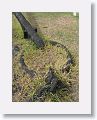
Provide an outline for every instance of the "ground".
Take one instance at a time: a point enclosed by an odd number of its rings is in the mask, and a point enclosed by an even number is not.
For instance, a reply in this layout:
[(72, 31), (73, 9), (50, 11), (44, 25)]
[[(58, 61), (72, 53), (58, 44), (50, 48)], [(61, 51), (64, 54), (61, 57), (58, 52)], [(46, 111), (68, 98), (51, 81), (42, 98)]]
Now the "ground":
[[(57, 74), (58, 78), (60, 78), (63, 83), (71, 84), (72, 88), (70, 92), (65, 91), (62, 89), (56, 91), (56, 93), (48, 93), (45, 98), (44, 102), (78, 102), (79, 100), (79, 16), (77, 15), (76, 17), (71, 14), (73, 13), (23, 13), (26, 18), (31, 24), (34, 28), (37, 28), (37, 32), (42, 39), (47, 42), (47, 45), (48, 46), (45, 46), (44, 50), (37, 49), (35, 44), (29, 40), (23, 38), (23, 33), (21, 27), (19, 23), (16, 19), (15, 16), (12, 16), (12, 34), (13, 50), (15, 46), (16, 48), (15, 52), (14, 50), (13, 59), (13, 67), (12, 65), (13, 71), (13, 77), (12, 86), (13, 90), (12, 92), (13, 96), (12, 101), (17, 102), (27, 102), (33, 95), (37, 89), (41, 86), (45, 84), (45, 76), (47, 73), (50, 66), (54, 68), (55, 70), (55, 74)], [(55, 41), (60, 43), (67, 47), (67, 48), (70, 52), (73, 58), (74, 63), (71, 66), (70, 72), (67, 74), (61, 74), (60, 70), (63, 64), (65, 64), (67, 57), (67, 53), (61, 48), (56, 47), (58, 46), (52, 46), (52, 45), (48, 43), (48, 41)], [(20, 62), (20, 57), (22, 53), (24, 56), (25, 63), (28, 67), (30, 70), (34, 70), (37, 73), (33, 78), (27, 74), (22, 70)]]

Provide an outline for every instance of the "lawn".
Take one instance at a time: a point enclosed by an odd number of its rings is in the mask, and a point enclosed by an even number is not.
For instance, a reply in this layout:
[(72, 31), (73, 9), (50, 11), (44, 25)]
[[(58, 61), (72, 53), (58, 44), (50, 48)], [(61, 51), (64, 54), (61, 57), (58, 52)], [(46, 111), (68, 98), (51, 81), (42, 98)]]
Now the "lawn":
[[(69, 86), (70, 86), (70, 91), (67, 91), (63, 89), (59, 89), (54, 93), (50, 92), (45, 95), (43, 101), (44, 102), (78, 102), (79, 100), (79, 18), (78, 13), (76, 17), (75, 15), (74, 17), (72, 13), (55, 13), (51, 12), (53, 13), (22, 13), (34, 28), (37, 28), (37, 35), (38, 33), (40, 37), (42, 37), (46, 44), (45, 48), (43, 50), (39, 49), (37, 49), (36, 45), (30, 40), (24, 39), (23, 36), (23, 32), (21, 26), (13, 14), (12, 19), (12, 38), (13, 52), (13, 56), (12, 67), (13, 73), (12, 78), (13, 76), (12, 87), (12, 101), (17, 102), (26, 102), (30, 101), (35, 93), (40, 87), (45, 85), (45, 75), (47, 74), (49, 67), (50, 67), (54, 68), (56, 76), (65, 84)], [(57, 47), (50, 44), (49, 41), (55, 41), (62, 44), (63, 45), (69, 50), (72, 56), (73, 60), (73, 65), (70, 66), (70, 70), (68, 74), (63, 74), (60, 70), (67, 59), (67, 52), (62, 49)], [(25, 63), (30, 70), (34, 70), (35, 71), (35, 75), (33, 78), (28, 74), (21, 68), (20, 59), (20, 58), (22, 54), (25, 61)], [(14, 50), (14, 46), (15, 48), (17, 50)]]

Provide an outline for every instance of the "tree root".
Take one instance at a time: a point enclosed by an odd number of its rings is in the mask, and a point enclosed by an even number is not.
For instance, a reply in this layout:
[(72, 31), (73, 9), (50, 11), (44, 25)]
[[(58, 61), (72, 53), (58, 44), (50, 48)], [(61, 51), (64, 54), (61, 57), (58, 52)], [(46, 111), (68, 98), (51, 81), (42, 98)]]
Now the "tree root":
[(69, 92), (70, 90), (69, 91), (69, 86), (67, 84), (63, 84), (61, 80), (60, 81), (54, 73), (54, 70), (51, 68), (49, 68), (49, 70), (47, 74), (47, 78), (46, 76), (45, 81), (46, 84), (43, 86), (42, 86), (37, 90), (36, 91), (33, 96), (31, 100), (30, 98), (30, 102), (44, 102), (45, 100), (46, 95), (51, 92), (51, 93), (55, 94), (57, 90), (62, 89), (63, 87), (64, 90)]
[(20, 56), (20, 61), (21, 67), (28, 75), (29, 73), (29, 75), (32, 79), (34, 77), (36, 72), (33, 70), (29, 70), (27, 66), (24, 61), (23, 55)]
[[(55, 94), (57, 90), (58, 91), (59, 89), (63, 89), (65, 91), (69, 92), (70, 90), (68, 85), (63, 83), (55, 74), (54, 71), (54, 69), (50, 67), (46, 76), (45, 81), (45, 85), (41, 86), (38, 90), (37, 89), (33, 95), (33, 97), (29, 99), (29, 102), (44, 102), (45, 100), (46, 95), (49, 93)], [(49, 42), (53, 45), (57, 45), (57, 47), (60, 47), (64, 49), (67, 53), (67, 60), (65, 64), (63, 66), (61, 70), (63, 74), (65, 71), (65, 73), (69, 73), (70, 69), (70, 65), (73, 64), (72, 56), (71, 55), (67, 48), (63, 45), (59, 43), (52, 41)], [(25, 55), (21, 54), (20, 59), (21, 68), (32, 78), (35, 76), (36, 72), (33, 70), (29, 70), (27, 65), (26, 65), (24, 60), (24, 56)], [(17, 47), (16, 48), (17, 50)]]

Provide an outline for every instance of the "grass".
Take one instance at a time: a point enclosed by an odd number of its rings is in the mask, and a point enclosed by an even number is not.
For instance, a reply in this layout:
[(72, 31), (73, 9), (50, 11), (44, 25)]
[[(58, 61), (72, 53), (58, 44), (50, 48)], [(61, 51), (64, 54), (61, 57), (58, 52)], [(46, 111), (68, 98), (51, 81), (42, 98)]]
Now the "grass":
[[(50, 102), (67, 102), (78, 101), (78, 90), (78, 84), (79, 86), (78, 77), (79, 72), (78, 67), (78, 50), (79, 52), (78, 41), (79, 38), (78, 33), (79, 26), (78, 23), (78, 16), (76, 17), (72, 16), (72, 13), (23, 13), (32, 25), (38, 29), (38, 33), (47, 43), (47, 44), (44, 49), (45, 50), (39, 50), (34, 43), (29, 40), (24, 39), (23, 37), (23, 33), (20, 25), (16, 18), (13, 15), (12, 24), (12, 38), (13, 46), (18, 45), (20, 49), (18, 53), (14, 58), (13, 56), (13, 83), (12, 81), (14, 91), (17, 91), (14, 93), (13, 91), (13, 96), (12, 100), (16, 102), (25, 102), (29, 100), (33, 95), (34, 93), (40, 86), (45, 84), (44, 78), (47, 72), (48, 72), (48, 68), (51, 66), (55, 69), (55, 73), (62, 81), (64, 83), (70, 84), (69, 82), (73, 83), (72, 84), (72, 91), (73, 92), (69, 93), (63, 90), (59, 90), (54, 94), (50, 93), (46, 96), (45, 101)], [(65, 75), (60, 72), (60, 69), (64, 63), (65, 63), (67, 58), (66, 59), (67, 53), (61, 48), (57, 48), (57, 46), (53, 46), (48, 43), (49, 40), (58, 41), (56, 42), (62, 43), (62, 44), (67, 46), (73, 56), (75, 62), (75, 66), (71, 66), (71, 68), (70, 73)], [(33, 79), (29, 77), (29, 75), (24, 72), (21, 68), (20, 63), (19, 65), (20, 56), (23, 52), (24, 56), (25, 62), (26, 63), (29, 69), (34, 69), (37, 73), (37, 74)]]

